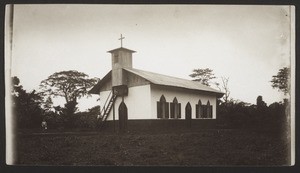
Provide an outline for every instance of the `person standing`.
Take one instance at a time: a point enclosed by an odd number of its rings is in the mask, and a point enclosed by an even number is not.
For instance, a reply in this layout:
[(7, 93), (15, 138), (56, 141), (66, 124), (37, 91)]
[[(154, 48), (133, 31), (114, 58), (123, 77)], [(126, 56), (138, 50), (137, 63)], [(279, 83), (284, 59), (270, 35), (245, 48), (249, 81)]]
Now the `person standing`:
[(44, 119), (41, 124), (43, 130), (47, 130), (47, 123), (45, 119)]

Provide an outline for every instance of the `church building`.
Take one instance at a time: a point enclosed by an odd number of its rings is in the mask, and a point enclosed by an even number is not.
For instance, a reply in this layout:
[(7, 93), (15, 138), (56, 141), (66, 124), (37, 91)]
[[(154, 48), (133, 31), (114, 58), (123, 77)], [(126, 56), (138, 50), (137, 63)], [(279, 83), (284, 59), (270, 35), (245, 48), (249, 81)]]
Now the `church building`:
[(100, 105), (101, 111), (98, 119), (101, 126), (106, 126), (114, 127), (114, 130), (121, 131), (129, 131), (138, 127), (143, 128), (162, 128), (166, 127), (171, 128), (185, 128), (193, 126), (208, 126), (214, 123), (217, 117), (216, 111), (217, 103), (217, 98), (223, 97), (223, 93), (210, 87), (204, 85), (198, 82), (179, 78), (160, 74), (132, 68), (132, 56), (135, 51), (126, 48), (122, 47), (110, 51), (112, 63), (112, 70), (105, 75), (88, 93), (100, 95)]

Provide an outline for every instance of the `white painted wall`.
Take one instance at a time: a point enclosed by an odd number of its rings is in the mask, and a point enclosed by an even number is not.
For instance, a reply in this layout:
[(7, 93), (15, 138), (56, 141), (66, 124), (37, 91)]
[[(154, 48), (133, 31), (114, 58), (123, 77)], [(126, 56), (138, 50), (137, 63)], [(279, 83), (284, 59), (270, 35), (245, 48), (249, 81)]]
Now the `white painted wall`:
[(156, 119), (157, 117), (157, 103), (160, 99), (161, 95), (165, 96), (167, 102), (172, 102), (175, 96), (179, 102), (177, 103), (181, 103), (181, 119), (185, 119), (185, 107), (188, 102), (190, 102), (192, 109), (192, 119), (196, 119), (196, 110), (195, 105), (198, 104), (199, 99), (201, 99), (202, 104), (207, 104), (208, 99), (210, 103), (213, 107), (213, 114), (212, 118), (216, 120), (216, 96), (207, 94), (201, 94), (193, 91), (185, 90), (181, 90), (156, 86), (151, 85), (151, 119)]
[[(196, 119), (195, 105), (198, 104), (198, 100), (201, 99), (202, 104), (207, 104), (208, 99), (213, 107), (213, 119), (216, 119), (216, 96), (208, 94), (201, 94), (197, 92), (186, 90), (180, 90), (150, 85), (144, 85), (142, 86), (137, 86), (128, 88), (128, 96), (124, 96), (124, 101), (127, 107), (128, 111), (128, 120), (139, 119), (157, 119), (157, 101), (159, 101), (162, 94), (165, 96), (167, 102), (172, 102), (175, 96), (177, 99), (180, 104), (181, 102), (181, 119), (185, 119), (185, 107), (188, 102), (190, 102), (192, 109), (192, 119)], [(100, 93), (100, 105), (102, 109), (105, 102), (110, 92), (111, 91), (104, 91)], [(115, 119), (118, 120), (118, 108), (122, 100), (122, 97), (118, 97), (115, 103)], [(113, 120), (113, 111), (112, 109), (107, 119), (108, 121)]]
[[(128, 119), (150, 119), (157, 118), (152, 116), (151, 113), (151, 100), (150, 89), (150, 85), (145, 85), (141, 86), (137, 86), (128, 88), (128, 96), (124, 96), (124, 101), (127, 107), (128, 111)], [(100, 103), (101, 109), (102, 109), (105, 102), (110, 92), (111, 91), (102, 91), (104, 92), (100, 92)], [(122, 97), (118, 97), (116, 101), (115, 102), (115, 119), (118, 120), (118, 108), (122, 100)], [(112, 109), (107, 119), (108, 120), (113, 120), (113, 111)]]

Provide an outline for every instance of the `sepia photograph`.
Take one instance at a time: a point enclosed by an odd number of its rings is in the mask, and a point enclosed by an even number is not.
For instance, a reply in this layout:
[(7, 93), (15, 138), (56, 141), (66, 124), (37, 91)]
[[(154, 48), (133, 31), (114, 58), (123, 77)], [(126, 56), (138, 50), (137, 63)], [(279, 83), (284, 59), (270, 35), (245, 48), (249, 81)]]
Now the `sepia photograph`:
[(8, 4), (5, 9), (5, 113), (6, 165), (47, 166), (247, 166), (293, 166), (295, 161), (295, 7), (291, 5), (179, 5), (161, 4), (157, 5), (77, 4)]

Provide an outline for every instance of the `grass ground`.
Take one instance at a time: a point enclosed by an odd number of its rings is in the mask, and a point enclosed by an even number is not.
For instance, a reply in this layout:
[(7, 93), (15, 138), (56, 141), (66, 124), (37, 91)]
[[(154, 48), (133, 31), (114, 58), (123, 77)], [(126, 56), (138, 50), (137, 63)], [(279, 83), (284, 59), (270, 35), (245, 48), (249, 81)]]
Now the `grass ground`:
[(156, 133), (143, 133), (135, 134), (129, 133), (121, 135), (112, 133), (103, 133), (87, 132), (83, 133), (40, 134), (31, 134), (33, 133), (20, 134), (18, 138), (18, 156), (19, 164), (40, 165), (139, 165), (198, 165), (196, 166), (205, 165), (288, 165), (288, 160), (289, 144), (287, 140), (273, 132), (267, 132), (247, 130), (229, 130), (212, 129), (189, 132), (166, 132), (162, 134)]

